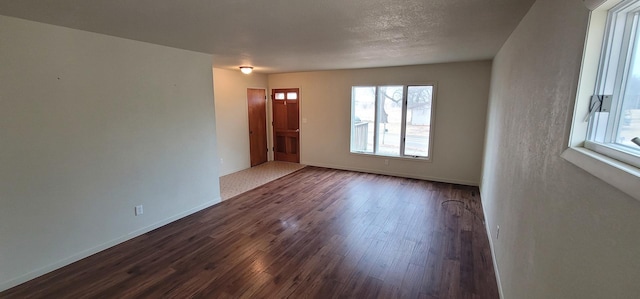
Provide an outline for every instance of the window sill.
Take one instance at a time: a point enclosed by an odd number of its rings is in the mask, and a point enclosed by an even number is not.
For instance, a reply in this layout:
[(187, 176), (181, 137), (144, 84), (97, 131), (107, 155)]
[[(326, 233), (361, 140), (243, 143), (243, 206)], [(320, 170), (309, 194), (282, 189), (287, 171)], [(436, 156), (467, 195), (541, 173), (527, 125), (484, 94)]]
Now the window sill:
[(640, 169), (610, 158), (585, 148), (581, 147), (570, 147), (561, 154), (564, 159), (602, 180), (634, 198), (640, 201)]

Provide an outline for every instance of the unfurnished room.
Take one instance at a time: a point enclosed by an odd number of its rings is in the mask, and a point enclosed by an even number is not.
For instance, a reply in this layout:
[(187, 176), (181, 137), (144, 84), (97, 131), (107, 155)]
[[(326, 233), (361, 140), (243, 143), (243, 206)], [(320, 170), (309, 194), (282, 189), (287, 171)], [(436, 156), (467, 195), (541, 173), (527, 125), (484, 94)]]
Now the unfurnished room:
[(592, 298), (638, 298), (640, 289), (640, 0), (324, 0), (231, 1), (227, 0), (148, 1), (0, 0), (0, 298)]

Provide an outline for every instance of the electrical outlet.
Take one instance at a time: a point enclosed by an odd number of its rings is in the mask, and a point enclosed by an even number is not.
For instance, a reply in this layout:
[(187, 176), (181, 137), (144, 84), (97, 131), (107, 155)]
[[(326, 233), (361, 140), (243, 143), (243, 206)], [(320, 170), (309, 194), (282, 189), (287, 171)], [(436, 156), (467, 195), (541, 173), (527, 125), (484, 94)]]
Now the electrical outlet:
[(385, 165), (389, 165), (389, 160), (387, 159), (385, 159), (384, 162)]
[(497, 226), (496, 239), (499, 239), (500, 230), (500, 226), (498, 224)]
[(135, 216), (138, 216), (143, 214), (143, 206), (141, 205), (139, 205), (135, 207)]

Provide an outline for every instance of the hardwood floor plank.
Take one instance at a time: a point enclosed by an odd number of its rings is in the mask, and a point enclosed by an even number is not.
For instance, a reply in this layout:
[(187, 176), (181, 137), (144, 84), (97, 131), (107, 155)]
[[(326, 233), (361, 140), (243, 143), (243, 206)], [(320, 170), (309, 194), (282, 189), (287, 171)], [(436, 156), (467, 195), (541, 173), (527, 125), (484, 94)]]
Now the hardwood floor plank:
[(402, 293), (399, 286), (395, 285), (396, 284), (391, 284), (384, 282), (377, 298), (382, 299), (399, 299), (403, 298)]
[(402, 285), (402, 281), (410, 263), (409, 259), (416, 245), (413, 241), (406, 239), (400, 242), (392, 262), (388, 269), (385, 273), (382, 279), (385, 283), (385, 285), (389, 285), (388, 289), (393, 289), (392, 285), (393, 286), (398, 287)]
[(421, 283), (425, 274), (425, 268), (421, 266), (410, 263), (408, 267), (402, 282), (401, 289), (403, 298), (416, 298), (420, 292)]
[(444, 260), (443, 265), (442, 277), (439, 294), (443, 298), (461, 298), (462, 293), (461, 288), (462, 287), (459, 283), (460, 279), (460, 262), (456, 260)]
[(460, 282), (461, 288), (465, 293), (472, 294), (476, 292), (475, 280), (473, 276), (474, 272), (473, 256), (472, 231), (461, 231), (461, 248), (460, 271)]
[(473, 187), (314, 167), (307, 167), (301, 170), (62, 268), (0, 293), (1, 298), (287, 298), (499, 298), (478, 189)]

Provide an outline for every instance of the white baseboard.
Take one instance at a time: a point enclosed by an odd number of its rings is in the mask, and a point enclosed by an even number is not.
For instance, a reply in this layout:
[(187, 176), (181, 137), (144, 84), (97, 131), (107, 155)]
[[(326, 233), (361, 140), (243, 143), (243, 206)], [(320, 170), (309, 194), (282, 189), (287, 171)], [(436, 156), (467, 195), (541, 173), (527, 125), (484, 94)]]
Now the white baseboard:
[(62, 260), (47, 266), (38, 269), (16, 278), (0, 283), (0, 292), (8, 289), (38, 277), (58, 269), (99, 252), (141, 235), (155, 229), (187, 216), (214, 205), (221, 202), (221, 198), (217, 198), (213, 200), (188, 210), (167, 218), (148, 226), (138, 229), (127, 234), (94, 247), (75, 254)]
[(500, 277), (499, 270), (498, 266), (493, 242), (492, 233), (487, 221), (486, 220), (486, 212), (485, 208), (484, 201), (482, 201), (483, 192), (480, 186), (480, 190), (481, 204), (482, 208), (485, 219), (485, 227), (489, 241), (490, 249), (492, 257), (493, 265), (500, 298), (502, 299), (504, 298), (501, 280)]
[(320, 163), (305, 161), (300, 163), (302, 164), (312, 166), (328, 168), (344, 170), (354, 171), (386, 175), (408, 178), (418, 179), (432, 181), (448, 183), (464, 185), (473, 186), (479, 186), (478, 182), (439, 177), (429, 176), (423, 176), (411, 174), (388, 171), (384, 171), (376, 169), (361, 168), (355, 167), (351, 167), (339, 165), (335, 165), (326, 163)]

